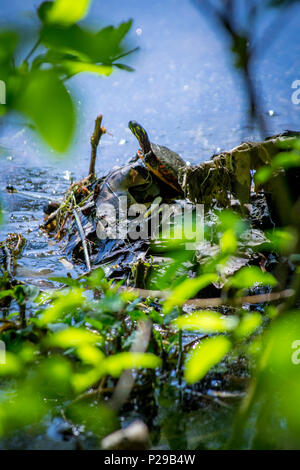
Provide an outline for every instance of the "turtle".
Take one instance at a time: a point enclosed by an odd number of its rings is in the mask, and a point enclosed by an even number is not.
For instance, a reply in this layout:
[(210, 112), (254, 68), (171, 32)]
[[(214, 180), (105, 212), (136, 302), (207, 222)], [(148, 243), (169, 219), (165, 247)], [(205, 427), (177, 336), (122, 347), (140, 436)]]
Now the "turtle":
[(164, 146), (158, 145), (150, 142), (148, 135), (144, 128), (135, 121), (129, 121), (128, 126), (129, 128), (138, 140), (141, 150), (138, 150), (137, 154), (151, 171), (162, 181), (183, 195), (183, 191), (178, 182), (178, 178), (179, 170), (186, 166), (186, 162), (176, 153)]

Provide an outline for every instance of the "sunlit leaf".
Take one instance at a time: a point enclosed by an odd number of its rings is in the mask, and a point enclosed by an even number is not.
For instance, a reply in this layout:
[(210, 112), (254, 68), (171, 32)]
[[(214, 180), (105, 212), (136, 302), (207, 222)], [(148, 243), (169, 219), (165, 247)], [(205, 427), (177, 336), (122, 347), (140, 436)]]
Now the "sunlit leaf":
[(74, 389), (76, 393), (80, 393), (86, 390), (93, 385), (98, 382), (101, 377), (105, 374), (105, 369), (95, 368), (92, 369), (83, 373), (77, 373), (73, 374), (71, 382)]
[(292, 252), (293, 249), (296, 248), (297, 240), (297, 232), (291, 227), (284, 229), (275, 229), (271, 231), (266, 233), (266, 234), (269, 239), (271, 243), (271, 247), (269, 248), (284, 254)]
[(70, 143), (73, 133), (75, 122), (75, 116), (73, 104), (70, 96), (62, 82), (58, 78), (55, 73), (49, 70), (32, 72), (25, 82), (18, 106), (19, 110), (32, 119), (38, 130), (46, 142), (56, 150), (60, 152), (65, 151)]
[(250, 336), (261, 324), (262, 322), (262, 318), (261, 314), (260, 314), (256, 312), (252, 313), (248, 313), (243, 316), (238, 326), (235, 330), (234, 332), (235, 336), (239, 338), (246, 337)]
[(272, 162), (272, 166), (275, 168), (279, 168), (280, 167), (286, 169), (300, 166), (300, 153), (292, 151), (288, 152), (280, 152), (280, 153), (276, 155)]
[(273, 171), (272, 167), (270, 166), (263, 166), (265, 167), (261, 167), (255, 174), (254, 179), (256, 183), (261, 184), (262, 184), (268, 181), (272, 175)]
[(179, 317), (173, 321), (174, 326), (180, 329), (192, 331), (197, 331), (209, 333), (225, 332), (233, 330), (237, 326), (238, 322), (238, 317), (234, 316), (224, 316), (217, 312), (209, 311), (201, 311), (199, 312), (194, 312), (191, 314)]
[(218, 337), (208, 338), (202, 341), (191, 353), (185, 365), (185, 372), (184, 374), (186, 382), (190, 384), (194, 383), (203, 378), (211, 368), (221, 361), (224, 356), (231, 350), (231, 343), (229, 339), (224, 336), (216, 336)]
[(60, 296), (43, 312), (42, 317), (38, 319), (38, 323), (40, 326), (55, 322), (59, 319), (64, 317), (64, 315), (73, 311), (82, 305), (84, 300), (83, 293), (82, 289), (73, 288), (71, 291), (60, 292)]
[(220, 240), (220, 243), (221, 253), (226, 254), (231, 253), (235, 253), (235, 252), (237, 248), (237, 240), (233, 229), (228, 229), (222, 236)]
[(277, 285), (277, 281), (272, 274), (266, 272), (262, 272), (260, 268), (256, 266), (249, 267), (245, 267), (241, 269), (233, 276), (228, 281), (231, 286), (242, 289), (248, 289), (256, 285), (269, 286), (273, 287)]
[(67, 74), (71, 76), (84, 72), (95, 73), (101, 75), (109, 76), (112, 72), (113, 70), (112, 66), (102, 65), (98, 65), (86, 62), (74, 61), (69, 60), (69, 61), (64, 60), (61, 63), (62, 68), (65, 69)]
[(183, 306), (184, 302), (192, 297), (198, 293), (202, 289), (206, 287), (213, 282), (217, 280), (217, 274), (205, 274), (199, 277), (185, 280), (175, 288), (171, 294), (164, 303), (164, 309), (166, 313), (169, 313), (173, 307), (178, 306)]
[(72, 0), (56, 0), (53, 4), (52, 8), (49, 8), (47, 15), (47, 20), (51, 23), (58, 23), (64, 25), (69, 25), (81, 20), (87, 15), (90, 3), (90, 0), (76, 0), (75, 2)]
[(101, 363), (105, 356), (104, 355), (98, 348), (93, 346), (89, 344), (85, 344), (83, 345), (78, 347), (76, 353), (77, 355), (84, 363), (94, 365), (92, 366), (98, 367), (100, 363)]
[(4, 355), (5, 362), (4, 363), (0, 362), (0, 376), (18, 375), (22, 370), (22, 364), (18, 357), (14, 354), (8, 351), (7, 351), (3, 353)]
[(104, 364), (106, 372), (112, 376), (117, 377), (121, 375), (122, 371), (127, 369), (146, 368), (155, 368), (161, 366), (161, 359), (151, 353), (143, 353), (127, 352), (123, 352), (107, 358)]
[(82, 328), (69, 327), (69, 328), (59, 331), (53, 334), (47, 341), (48, 345), (54, 347), (66, 348), (83, 346), (86, 345), (93, 345), (101, 341), (101, 336), (98, 335)]

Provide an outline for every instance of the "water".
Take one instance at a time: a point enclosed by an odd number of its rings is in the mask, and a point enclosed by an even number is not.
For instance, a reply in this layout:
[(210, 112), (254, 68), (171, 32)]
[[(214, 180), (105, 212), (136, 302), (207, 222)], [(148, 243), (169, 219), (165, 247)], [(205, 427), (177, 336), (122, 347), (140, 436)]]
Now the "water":
[[(86, 21), (96, 28), (134, 18), (134, 23), (129, 39), (129, 46), (140, 46), (140, 51), (125, 60), (137, 70), (133, 74), (118, 70), (108, 78), (85, 74), (69, 80), (68, 85), (74, 96), (78, 113), (77, 131), (72, 145), (65, 159), (59, 158), (35, 137), (32, 131), (21, 123), (20, 116), (10, 116), (8, 125), (0, 129), (0, 143), (5, 149), (1, 156), (0, 189), (12, 185), (28, 195), (3, 194), (7, 222), (1, 228), (1, 239), (9, 232), (22, 232), (27, 239), (24, 255), (19, 261), (18, 276), (36, 283), (47, 282), (48, 276), (64, 274), (66, 269), (60, 261), (60, 248), (38, 229), (43, 216), (42, 208), (46, 201), (61, 197), (68, 185), (63, 173), (69, 169), (75, 179), (87, 175), (90, 150), (89, 141), (95, 118), (101, 112), (104, 116), (103, 123), (109, 133), (102, 138), (96, 169), (99, 174), (104, 174), (114, 165), (122, 164), (136, 152), (137, 142), (127, 127), (128, 120), (138, 120), (147, 130), (152, 141), (168, 146), (192, 163), (201, 162), (222, 149), (229, 149), (243, 141), (259, 138), (257, 131), (248, 124), (242, 83), (238, 74), (232, 66), (233, 59), (228, 50), (228, 41), (218, 26), (206, 19), (190, 0), (154, 0), (150, 2), (139, 0), (101, 2), (95, 0)], [(266, 116), (270, 134), (280, 132), (285, 129), (299, 129), (300, 106), (291, 103), (292, 82), (298, 78), (300, 50), (298, 22), (300, 7), (295, 6), (287, 27), (272, 31), (273, 41), (257, 67), (256, 79), (264, 97), (263, 113), (274, 112)], [(10, 0), (2, 2), (0, 8), (0, 26), (15, 22), (27, 28), (36, 25), (31, 16), (37, 1)], [(259, 29), (269, 20), (263, 19)], [(26, 43), (26, 52), (32, 46)]]

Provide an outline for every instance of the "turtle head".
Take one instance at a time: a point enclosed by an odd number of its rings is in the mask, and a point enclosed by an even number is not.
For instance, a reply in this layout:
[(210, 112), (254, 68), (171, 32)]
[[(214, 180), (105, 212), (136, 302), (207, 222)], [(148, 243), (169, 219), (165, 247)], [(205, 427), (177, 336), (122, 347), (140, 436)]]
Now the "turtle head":
[(149, 140), (148, 136), (144, 128), (139, 124), (135, 121), (129, 121), (128, 126), (132, 133), (135, 135), (139, 142), (142, 151), (144, 155), (149, 152), (151, 151), (150, 141)]

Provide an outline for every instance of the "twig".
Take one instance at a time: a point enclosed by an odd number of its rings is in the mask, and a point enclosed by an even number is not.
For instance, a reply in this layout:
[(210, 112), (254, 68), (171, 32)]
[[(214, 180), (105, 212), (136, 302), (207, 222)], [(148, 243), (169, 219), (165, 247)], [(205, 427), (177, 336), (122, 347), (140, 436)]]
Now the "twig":
[(101, 126), (103, 115), (99, 115), (96, 119), (95, 122), (95, 126), (94, 131), (91, 137), (91, 157), (89, 171), (89, 175), (94, 175), (95, 173), (95, 167), (97, 152), (97, 148), (102, 135), (106, 133), (106, 129), (105, 128)]
[[(135, 379), (132, 373), (132, 370), (125, 370), (120, 377), (116, 386), (112, 397), (110, 403), (113, 409), (117, 410), (121, 409), (127, 400), (129, 396), (134, 385)], [(141, 321), (137, 329), (135, 338), (133, 343), (130, 349), (130, 352), (138, 352), (142, 353), (146, 351), (151, 337), (152, 327), (152, 322), (153, 321), (149, 320), (145, 322)]]
[[(290, 298), (295, 294), (294, 289), (287, 289), (282, 291), (264, 294), (245, 296), (234, 300), (235, 305), (248, 304), (257, 304), (269, 302)], [(129, 287), (127, 286), (120, 286), (119, 290), (131, 292), (143, 299), (149, 298), (155, 298), (163, 300), (168, 298), (171, 294), (171, 291), (167, 290), (153, 290)], [(216, 298), (194, 299), (187, 300), (183, 305), (183, 307), (190, 305), (199, 308), (216, 307), (228, 304), (233, 302), (222, 298), (218, 297)], [(77, 279), (80, 280), (89, 274), (89, 271), (80, 275)], [(99, 270), (99, 266), (95, 266), (91, 271)]]
[[(240, 297), (240, 298), (228, 301), (222, 298), (191, 299), (186, 301), (183, 306), (194, 306), (198, 308), (216, 307), (221, 306), (226, 304), (230, 304), (234, 303), (234, 305), (249, 304), (258, 304), (267, 302), (271, 302), (291, 297), (294, 293), (293, 289), (288, 289), (283, 291), (271, 293), (255, 295)], [(126, 288), (131, 292), (136, 293), (139, 297), (144, 298), (152, 297), (153, 298), (166, 299), (170, 295), (169, 291), (148, 290), (144, 289), (132, 288)], [(121, 289), (125, 289), (122, 286)]]
[(91, 266), (88, 252), (85, 234), (80, 220), (78, 214), (75, 207), (74, 209), (73, 207), (73, 213), (76, 223), (79, 234), (81, 239), (84, 252), (84, 254), (86, 265), (89, 273), (91, 270)]
[(27, 55), (24, 60), (24, 62), (27, 62), (28, 60), (38, 47), (39, 46), (41, 42), (41, 38), (39, 38), (34, 45)]

